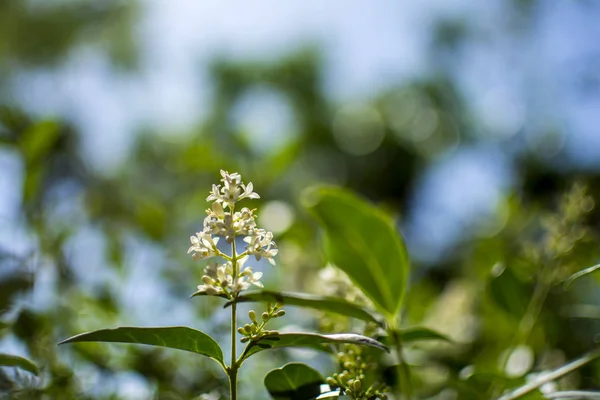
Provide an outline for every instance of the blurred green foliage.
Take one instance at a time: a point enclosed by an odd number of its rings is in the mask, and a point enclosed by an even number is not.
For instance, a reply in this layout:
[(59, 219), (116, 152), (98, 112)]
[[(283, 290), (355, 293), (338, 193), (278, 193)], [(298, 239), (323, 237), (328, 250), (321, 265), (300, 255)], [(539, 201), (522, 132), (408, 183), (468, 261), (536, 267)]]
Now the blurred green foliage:
[[(114, 283), (127, 278), (133, 243), (141, 243), (150, 255), (160, 253), (162, 280), (168, 293), (189, 309), (198, 324), (211, 324), (217, 334), (225, 333), (219, 314), (221, 302), (188, 300), (203, 271), (185, 255), (186, 238), (198, 229), (208, 189), (221, 168), (244, 173), (260, 191), (264, 201), (281, 200), (292, 206), (295, 217), (292, 227), (277, 235), (281, 260), (270, 285), (282, 290), (322, 292), (317, 274), (324, 267), (316, 226), (297, 204), (303, 189), (314, 183), (339, 184), (361, 193), (396, 215), (409, 214), (408, 200), (422, 171), (449, 147), (477, 143), (476, 128), (450, 74), (442, 69), (437, 76), (391, 87), (363, 103), (383, 116), (381, 146), (365, 155), (344, 151), (343, 137), (333, 127), (337, 108), (324, 95), (321, 58), (317, 49), (301, 49), (280, 60), (265, 62), (213, 61), (210, 72), (215, 86), (209, 116), (187, 135), (174, 139), (161, 132), (143, 132), (124, 165), (108, 176), (91, 168), (82, 155), (80, 134), (69, 120), (33, 117), (0, 95), (0, 151), (17, 159), (21, 169), (19, 215), (29, 252), (25, 255), (0, 247), (0, 342), (13, 343), (40, 367), (40, 379), (6, 368), (0, 369), (0, 397), (31, 399), (119, 399), (115, 375), (132, 373), (159, 399), (187, 399), (226, 387), (226, 383), (211, 363), (173, 352), (137, 347), (78, 346), (56, 349), (58, 340), (81, 331), (127, 323), (133, 317), (123, 288)], [(594, 170), (576, 171), (562, 169), (560, 162), (544, 162), (530, 152), (520, 152), (515, 159), (517, 183), (514, 193), (506, 194), (507, 221), (502, 230), (492, 237), (468, 236), (435, 265), (413, 264), (404, 313), (405, 324), (433, 327), (454, 339), (455, 343), (415, 344), (409, 355), (418, 394), (426, 398), (454, 391), (462, 398), (477, 398), (495, 386), (514, 387), (524, 382), (527, 372), (555, 368), (593, 348), (600, 329), (600, 300), (593, 275), (579, 280), (567, 291), (558, 282), (578, 270), (598, 263), (599, 207), (575, 215), (559, 200), (577, 178), (587, 183), (590, 197), (600, 202), (600, 172)], [(0, 1), (0, 94), (14, 73), (22, 68), (53, 67), (78, 46), (91, 45), (100, 47), (119, 68), (136, 68), (136, 47), (132, 29), (138, 5), (121, 1), (44, 3), (36, 6), (20, 0)], [(248, 91), (266, 87), (287, 99), (296, 121), (290, 140), (275, 150), (258, 154), (251, 135), (232, 123), (232, 109)], [(554, 268), (558, 275), (545, 278), (545, 301), (529, 333), (516, 339), (532, 353), (532, 366), (518, 375), (499, 377), (498, 363), (513, 344), (532, 295), (538, 287), (542, 268)], [(471, 37), (468, 22), (447, 21), (437, 26), (432, 51), (440, 56), (450, 54)], [(93, 286), (73, 263), (72, 240), (93, 231), (104, 243), (84, 274), (98, 275)], [(410, 139), (419, 122), (401, 113), (412, 108), (433, 110), (441, 121), (424, 141)], [(574, 378), (561, 380), (563, 387), (598, 388), (599, 366), (591, 363)], [(358, 127), (353, 137), (361, 137), (361, 129), (374, 129), (368, 112), (342, 113), (341, 127)], [(280, 352), (263, 361), (277, 367), (289, 360), (286, 353)], [(49, 301), (36, 305), (40, 285), (50, 288)], [(156, 297), (148, 307), (164, 311), (164, 299)], [(255, 377), (250, 370), (240, 383), (250, 388)], [(533, 12), (528, 2), (519, 1), (526, 14)], [(315, 326), (319, 323), (303, 314)]]

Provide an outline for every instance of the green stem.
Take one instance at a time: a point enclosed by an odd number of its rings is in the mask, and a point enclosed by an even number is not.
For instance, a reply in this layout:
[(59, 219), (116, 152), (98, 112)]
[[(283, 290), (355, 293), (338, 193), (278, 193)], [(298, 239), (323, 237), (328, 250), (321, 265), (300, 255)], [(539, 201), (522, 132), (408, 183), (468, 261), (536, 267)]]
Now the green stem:
[[(230, 383), (230, 400), (237, 400), (237, 379), (239, 366), (236, 361), (237, 351), (236, 347), (237, 343), (237, 304), (235, 300), (236, 295), (234, 295), (234, 299), (231, 310), (231, 363), (228, 372)], [(234, 236), (231, 246), (232, 251), (231, 260), (233, 272), (233, 286), (235, 289), (237, 282), (238, 270), (235, 238)], [(232, 207), (231, 209), (232, 216), (234, 211)]]
[[(543, 269), (540, 272), (540, 277), (538, 282), (535, 286), (534, 291), (525, 311), (519, 323), (511, 344), (502, 357), (499, 364), (500, 373), (503, 374), (505, 370), (512, 351), (518, 346), (522, 344), (527, 343), (543, 307), (548, 294), (553, 284), (555, 272), (559, 266), (552, 265)], [(490, 390), (493, 398), (497, 397), (504, 389), (504, 384), (497, 381), (492, 384)]]
[(232, 306), (231, 322), (231, 346), (232, 350), (231, 357), (231, 364), (229, 370), (230, 388), (231, 400), (237, 400), (237, 374), (239, 366), (237, 365), (236, 358), (236, 349), (237, 339), (236, 335), (237, 315), (237, 303), (234, 302)]
[[(399, 333), (397, 329), (390, 329), (388, 332), (393, 339), (395, 347), (397, 357), (398, 361), (398, 376), (400, 383), (400, 387), (399, 394), (403, 394), (407, 400), (411, 400), (413, 397), (413, 392), (410, 371), (410, 369), (404, 358), (403, 354), (403, 350), (402, 341), (400, 337)], [(391, 324), (391, 326), (396, 326), (396, 324)]]

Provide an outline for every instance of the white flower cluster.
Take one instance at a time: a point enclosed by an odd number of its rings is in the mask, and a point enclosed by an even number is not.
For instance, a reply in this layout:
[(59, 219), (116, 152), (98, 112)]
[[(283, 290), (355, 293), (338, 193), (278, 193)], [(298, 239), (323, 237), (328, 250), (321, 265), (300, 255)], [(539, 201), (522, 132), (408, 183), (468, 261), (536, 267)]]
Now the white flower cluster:
[[(219, 264), (215, 262), (211, 262), (204, 270), (204, 274), (202, 278), (204, 283), (203, 285), (199, 285), (197, 293), (204, 293), (210, 295), (223, 295), (228, 298), (231, 298), (233, 294), (248, 289), (252, 284), (262, 288), (263, 284), (259, 281), (262, 276), (262, 272), (253, 272), (252, 268), (248, 267), (244, 268), (244, 270), (237, 274), (237, 279), (234, 280), (233, 264), (230, 260), (223, 264)], [(248, 256), (246, 256), (236, 262), (240, 271)]]
[[(264, 257), (274, 266), (274, 258), (278, 251), (274, 241), (272, 233), (257, 227), (255, 220), (254, 210), (244, 207), (239, 211), (235, 211), (236, 203), (245, 198), (252, 199), (260, 198), (258, 194), (254, 192), (252, 183), (243, 184), (239, 173), (230, 173), (221, 170), (222, 181), (223, 185), (214, 185), (206, 201), (213, 201), (211, 208), (206, 211), (207, 215), (203, 224), (203, 230), (190, 238), (191, 246), (188, 250), (196, 260), (202, 260), (217, 256), (224, 257), (228, 261), (221, 265), (214, 263), (206, 267), (203, 279), (204, 285), (198, 286), (198, 292), (214, 295), (221, 295), (232, 296), (247, 288), (252, 284), (263, 287), (259, 280), (263, 273), (253, 271), (248, 267), (242, 271), (243, 264), (250, 255), (254, 255), (257, 261)], [(217, 248), (218, 238), (214, 236), (224, 237), (227, 243), (231, 243), (235, 252), (234, 240), (236, 236), (244, 236), (244, 240), (247, 244), (243, 253), (239, 254), (233, 254), (229, 257)]]
[(241, 175), (237, 173), (230, 174), (225, 171), (221, 170), (223, 186), (222, 188), (218, 185), (213, 185), (211, 193), (207, 198), (207, 201), (215, 201), (219, 203), (223, 203), (223, 206), (232, 209), (235, 203), (245, 198), (256, 199), (261, 198), (257, 193), (253, 192), (253, 185), (251, 182), (246, 186), (241, 181)]

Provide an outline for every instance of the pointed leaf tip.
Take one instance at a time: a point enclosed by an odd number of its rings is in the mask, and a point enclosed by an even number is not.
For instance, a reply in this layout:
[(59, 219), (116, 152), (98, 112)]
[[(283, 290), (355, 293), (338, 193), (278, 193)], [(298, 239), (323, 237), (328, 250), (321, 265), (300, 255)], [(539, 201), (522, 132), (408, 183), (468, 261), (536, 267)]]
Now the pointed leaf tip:
[(343, 270), (363, 293), (371, 299), (380, 312), (390, 318), (396, 316), (402, 304), (409, 271), (409, 259), (403, 239), (388, 216), (372, 205), (348, 190), (335, 187), (308, 188), (303, 197), (303, 204), (321, 225), (326, 233), (328, 258), (334, 265)]
[(28, 359), (23, 357), (7, 354), (0, 353), (0, 366), (9, 367), (16, 367), (32, 373), (35, 375), (39, 375), (39, 370), (36, 364)]
[(224, 365), (222, 350), (216, 341), (208, 335), (200, 331), (187, 327), (122, 327), (114, 329), (104, 329), (80, 334), (64, 340), (59, 343), (59, 345), (78, 342), (109, 342), (118, 343), (141, 344), (183, 350), (207, 356)]

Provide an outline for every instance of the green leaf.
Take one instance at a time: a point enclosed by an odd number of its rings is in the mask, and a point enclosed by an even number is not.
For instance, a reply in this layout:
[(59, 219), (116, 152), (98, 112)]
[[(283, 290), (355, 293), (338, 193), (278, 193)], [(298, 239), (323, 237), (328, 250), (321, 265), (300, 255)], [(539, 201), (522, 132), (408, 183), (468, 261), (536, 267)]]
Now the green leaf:
[(59, 343), (59, 345), (67, 343), (82, 342), (108, 342), (140, 344), (178, 349), (204, 355), (215, 360), (224, 367), (223, 354), (221, 348), (215, 340), (203, 332), (187, 327), (121, 327), (114, 329), (104, 329), (80, 334), (67, 339)]
[(37, 375), (39, 374), (39, 370), (37, 366), (31, 361), (25, 358), (8, 354), (4, 354), (0, 353), (0, 366), (13, 367), (17, 367)]
[(225, 299), (229, 299), (229, 297), (227, 295), (223, 293), (219, 294), (210, 294), (210, 295), (203, 291), (196, 291), (189, 297), (191, 298), (199, 296), (203, 296), (220, 297)]
[[(308, 308), (331, 312), (358, 319), (369, 322), (374, 322), (382, 326), (382, 323), (373, 312), (339, 298), (313, 295), (294, 293), (290, 293), (267, 291), (249, 291), (237, 297), (236, 302), (279, 302), (283, 304)], [(228, 302), (225, 307), (229, 306), (233, 302)]]
[(414, 328), (403, 329), (398, 331), (402, 342), (405, 343), (417, 341), (436, 340), (440, 340), (449, 342), (453, 342), (449, 337), (445, 335), (428, 328), (420, 327), (412, 327)]
[(537, 389), (546, 383), (556, 380), (580, 368), (590, 362), (600, 358), (600, 349), (593, 350), (595, 351), (590, 352), (576, 360), (569, 363), (553, 371), (540, 375), (534, 380), (499, 398), (499, 400), (513, 400), (521, 398)]
[(244, 359), (263, 350), (286, 347), (305, 347), (320, 351), (333, 352), (330, 345), (347, 343), (367, 346), (379, 349), (383, 351), (389, 352), (388, 348), (380, 342), (374, 339), (365, 336), (354, 334), (334, 334), (324, 335), (313, 333), (277, 333), (279, 334), (268, 335), (263, 337), (256, 341), (249, 343)]
[(406, 249), (402, 239), (388, 216), (364, 200), (347, 190), (331, 187), (320, 187), (308, 192), (304, 200), (305, 207), (315, 216), (325, 230), (327, 241), (327, 251), (330, 261), (345, 272), (382, 313), (389, 317), (393, 317), (399, 312), (403, 299), (409, 271), (409, 261)]
[(568, 278), (566, 279), (564, 283), (564, 287), (567, 288), (576, 280), (582, 277), (594, 272), (599, 269), (600, 269), (600, 264), (593, 266), (580, 271), (572, 275)]
[(268, 391), (273, 398), (277, 400), (305, 400), (312, 399), (320, 394), (320, 385), (326, 382), (319, 372), (305, 364), (301, 363), (288, 363), (282, 367), (270, 371), (264, 378), (264, 383)]

